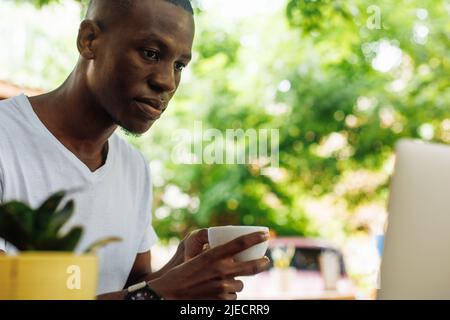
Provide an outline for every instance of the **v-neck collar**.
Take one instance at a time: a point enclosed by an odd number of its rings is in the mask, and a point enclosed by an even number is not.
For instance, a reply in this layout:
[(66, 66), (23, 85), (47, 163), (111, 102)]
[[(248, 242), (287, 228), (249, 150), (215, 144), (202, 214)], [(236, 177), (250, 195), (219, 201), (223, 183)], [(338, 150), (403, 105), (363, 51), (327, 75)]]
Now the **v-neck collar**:
[(78, 157), (56, 138), (48, 129), (40, 119), (35, 112), (28, 98), (25, 94), (22, 94), (17, 97), (27, 109), (26, 111), (32, 122), (35, 127), (51, 140), (60, 151), (81, 171), (86, 178), (92, 182), (99, 181), (104, 175), (112, 165), (114, 152), (114, 144), (112, 140), (113, 134), (108, 140), (108, 150), (105, 163), (99, 168), (93, 172), (89, 168), (85, 163), (81, 161)]

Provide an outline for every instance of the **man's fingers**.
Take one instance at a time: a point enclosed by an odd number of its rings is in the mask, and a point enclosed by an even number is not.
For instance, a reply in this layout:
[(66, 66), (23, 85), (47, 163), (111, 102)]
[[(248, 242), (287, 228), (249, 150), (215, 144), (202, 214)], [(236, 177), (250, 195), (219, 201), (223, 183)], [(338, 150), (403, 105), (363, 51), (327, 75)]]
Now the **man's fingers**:
[(247, 262), (236, 262), (233, 267), (228, 270), (226, 274), (227, 277), (231, 277), (248, 276), (255, 275), (262, 272), (267, 270), (270, 264), (270, 260), (266, 257), (264, 258)]
[(207, 229), (202, 229), (194, 231), (188, 235), (183, 241), (184, 246), (185, 250), (185, 261), (189, 260), (198, 255), (204, 251), (204, 247), (209, 243), (208, 240), (208, 233)]
[(196, 282), (207, 281), (214, 278), (226, 278), (227, 274), (230, 270), (241, 275), (252, 275), (264, 271), (266, 266), (268, 263), (267, 259), (263, 259), (260, 263), (250, 262), (244, 265), (246, 269), (244, 270), (236, 270), (234, 263), (229, 263), (236, 254), (245, 250), (253, 246), (268, 240), (269, 236), (267, 232), (258, 232), (242, 236), (228, 243), (203, 252), (191, 260), (188, 269), (190, 275), (185, 275), (192, 278), (195, 273), (195, 278)]
[(209, 281), (200, 286), (195, 289), (195, 296), (209, 299), (230, 300), (235, 300), (237, 296), (237, 293), (242, 291), (244, 286), (242, 281), (229, 278), (229, 279)]
[(214, 248), (210, 251), (211, 259), (216, 260), (224, 258), (233, 256), (255, 245), (268, 240), (269, 236), (268, 233), (261, 232), (254, 233), (242, 236), (223, 245)]
[(204, 245), (209, 243), (208, 236), (208, 230), (206, 229), (200, 229), (192, 232), (186, 237), (185, 241), (190, 242), (190, 246), (191, 245), (199, 246), (200, 248)]
[(235, 293), (229, 293), (231, 294), (226, 294), (220, 295), (218, 296), (218, 300), (226, 300), (228, 301), (237, 300), (237, 294)]
[(202, 229), (195, 231), (195, 233), (196, 241), (201, 244), (204, 245), (209, 243), (208, 236), (208, 230), (206, 229)]
[(232, 280), (228, 280), (225, 285), (224, 288), (227, 293), (235, 293), (240, 292), (243, 290), (244, 286), (243, 282), (239, 280), (231, 279)]

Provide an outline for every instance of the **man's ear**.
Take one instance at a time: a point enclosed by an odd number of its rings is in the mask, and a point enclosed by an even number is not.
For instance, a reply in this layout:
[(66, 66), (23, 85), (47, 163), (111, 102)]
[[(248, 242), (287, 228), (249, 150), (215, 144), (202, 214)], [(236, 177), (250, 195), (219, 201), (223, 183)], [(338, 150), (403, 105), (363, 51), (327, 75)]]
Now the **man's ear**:
[(95, 57), (97, 46), (97, 41), (100, 35), (101, 30), (95, 21), (91, 20), (83, 20), (80, 26), (77, 40), (77, 44), (78, 50), (81, 56), (88, 60), (94, 59)]

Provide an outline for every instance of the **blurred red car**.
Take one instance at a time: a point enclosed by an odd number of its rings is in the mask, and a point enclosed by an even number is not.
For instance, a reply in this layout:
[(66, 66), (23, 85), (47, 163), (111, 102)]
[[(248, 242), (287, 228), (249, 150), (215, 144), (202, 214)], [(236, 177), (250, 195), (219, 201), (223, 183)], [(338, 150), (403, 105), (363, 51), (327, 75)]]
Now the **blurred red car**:
[[(355, 294), (354, 287), (347, 275), (343, 256), (341, 252), (327, 242), (321, 240), (293, 237), (289, 238), (275, 238), (269, 241), (269, 248), (266, 255), (271, 259), (271, 266), (269, 270), (252, 277), (242, 277), (244, 284), (244, 290), (239, 296), (240, 299), (349, 299), (355, 299)], [(324, 278), (321, 270), (320, 257), (325, 253), (330, 254), (334, 254), (338, 262), (339, 273), (336, 278), (334, 289), (326, 288)]]

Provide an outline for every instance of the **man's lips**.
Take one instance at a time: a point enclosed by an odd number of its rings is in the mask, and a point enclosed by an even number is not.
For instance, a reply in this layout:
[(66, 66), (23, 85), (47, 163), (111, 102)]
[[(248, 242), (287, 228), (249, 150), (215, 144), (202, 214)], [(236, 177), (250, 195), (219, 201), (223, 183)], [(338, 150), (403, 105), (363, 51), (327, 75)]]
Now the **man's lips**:
[(160, 118), (164, 110), (164, 107), (162, 102), (158, 100), (154, 99), (140, 98), (135, 98), (134, 101), (138, 108), (144, 116), (150, 120), (156, 120)]

